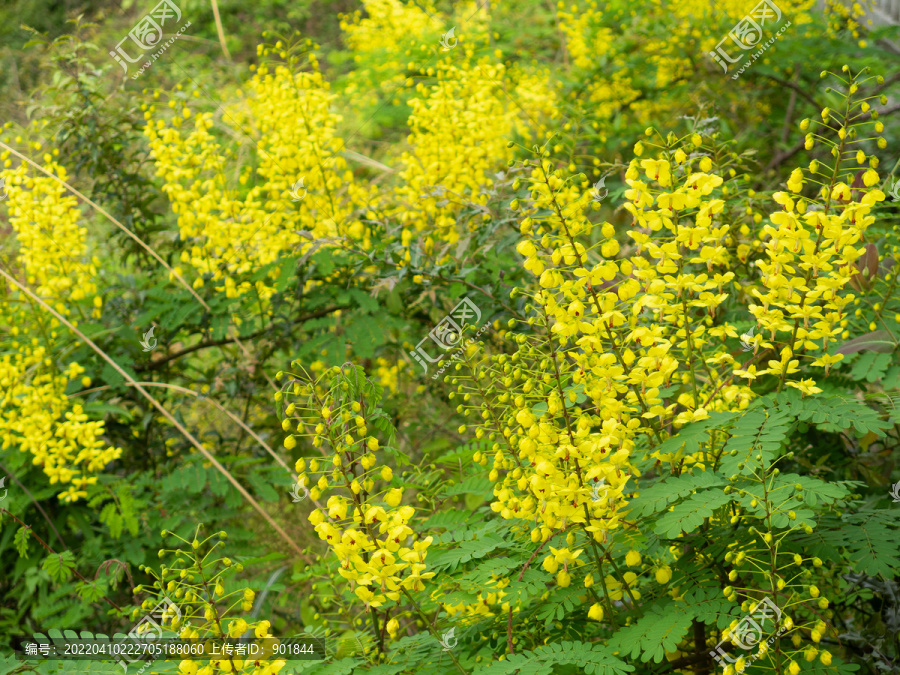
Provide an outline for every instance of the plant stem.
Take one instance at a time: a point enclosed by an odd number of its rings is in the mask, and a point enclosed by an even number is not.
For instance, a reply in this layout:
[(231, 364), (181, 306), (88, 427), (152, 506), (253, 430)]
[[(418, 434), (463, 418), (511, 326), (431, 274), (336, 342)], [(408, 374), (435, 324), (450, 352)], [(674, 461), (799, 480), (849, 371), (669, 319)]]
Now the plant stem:
[[(406, 588), (401, 587), (402, 591), (422, 619), (426, 627), (439, 643), (443, 644), (441, 640), (438, 636), (436, 630), (432, 627), (427, 618), (416, 603)], [(462, 675), (468, 675), (467, 671), (463, 668), (455, 657), (450, 649), (445, 650), (457, 668)]]

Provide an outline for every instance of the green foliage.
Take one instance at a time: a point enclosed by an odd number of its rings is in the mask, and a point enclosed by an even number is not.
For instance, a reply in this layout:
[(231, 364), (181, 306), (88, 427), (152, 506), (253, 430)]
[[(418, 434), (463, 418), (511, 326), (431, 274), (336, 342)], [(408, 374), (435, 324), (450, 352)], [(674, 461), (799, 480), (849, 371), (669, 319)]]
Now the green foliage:
[[(161, 529), (189, 537), (198, 523), (226, 532), (241, 583), (258, 591), (248, 617), (270, 620), (276, 636), (306, 632), (364, 640), (365, 651), (343, 645), (324, 662), (288, 661), (282, 674), (337, 675), (459, 672), (429, 628), (458, 626), (454, 657), (472, 674), (666, 673), (676, 659), (713, 649), (721, 631), (747, 614), (746, 603), (773, 595), (799, 625), (826, 616), (834, 663), (801, 662), (801, 673), (893, 672), (875, 652), (898, 661), (895, 590), (888, 584), (900, 574), (900, 534), (889, 490), (900, 464), (900, 368), (897, 364), (896, 204), (883, 203), (870, 230), (881, 266), (859, 286), (845, 335), (831, 349), (848, 356), (821, 381), (818, 396), (753, 384), (758, 398), (741, 413), (710, 410), (707, 418), (640, 439), (630, 458), (640, 475), (624, 489), (621, 521), (584, 549), (566, 587), (541, 565), (550, 548), (564, 548), (579, 514), (567, 514), (567, 531), (534, 540), (530, 528), (489, 508), (496, 495), (489, 461), (516, 429), (476, 437), (459, 430), (474, 409), (445, 381), (423, 376), (408, 354), (464, 295), (472, 297), (495, 330), (482, 338), (487, 352), (510, 355), (516, 348), (501, 329), (510, 318), (522, 319), (539, 286), (520, 263), (521, 224), (508, 205), (518, 173), (511, 169), (484, 186), (485, 206), (460, 208), (458, 242), (402, 240), (398, 214), (362, 214), (386, 223), (367, 251), (327, 248), (323, 240), (243, 273), (240, 280), (272, 284), (269, 312), (254, 292), (234, 298), (205, 287), (202, 304), (136, 242), (84, 205), (84, 222), (102, 265), (103, 318), (78, 317), (80, 331), (148, 391), (221, 464), (219, 469), (86, 343), (66, 333), (52, 359), (61, 366), (76, 360), (93, 382), (65, 392), (93, 420), (105, 421), (104, 441), (126, 451), (102, 471), (84, 501), (65, 505), (23, 448), (2, 445), (2, 473), (16, 476), (30, 494), (11, 488), (0, 513), (0, 633), (64, 638), (59, 629), (84, 626), (110, 634), (130, 628), (151, 568), (160, 565)], [(624, 208), (623, 157), (648, 125), (691, 128), (708, 115), (721, 139), (735, 139), (712, 150), (738, 194), (779, 189), (789, 174), (786, 157), (805, 165), (815, 153), (795, 148), (794, 120), (840, 100), (818, 82), (818, 71), (848, 62), (890, 70), (885, 52), (831, 34), (815, 39), (786, 35), (781, 45), (795, 67), (787, 84), (782, 59), (760, 60), (741, 85), (726, 92), (709, 74), (696, 36), (674, 42), (663, 12), (612, 1), (590, 18), (613, 35), (619, 52), (613, 57), (593, 44), (588, 68), (567, 71), (571, 54), (552, 5), (490, 3), (491, 44), (511, 69), (536, 58), (560, 84), (551, 131), (554, 162), (610, 175), (612, 207), (602, 211), (619, 236), (634, 225)], [(172, 70), (153, 68), (139, 90), (118, 85), (119, 67), (106, 54), (155, 3), (102, 4), (97, 22), (64, 24), (64, 3), (20, 0), (0, 10), (4, 49), (2, 109), (29, 143), (40, 137), (25, 126), (36, 119), (75, 186), (174, 266), (196, 242), (182, 240), (140, 131), (156, 85), (183, 103), (186, 75), (223, 100), (244, 83), (262, 29), (315, 35), (333, 90), (341, 91), (364, 67), (344, 43), (335, 15), (360, 7), (344, 0), (218, 2), (231, 62), (221, 52), (210, 2), (180, 2), (198, 30)], [(370, 428), (415, 513), (414, 530), (433, 538), (426, 565), (437, 579), (415, 597), (425, 616), (392, 608), (402, 627), (394, 640), (379, 634), (308, 521), (312, 500), (291, 501), (294, 462), (322, 457), (310, 443), (284, 446), (285, 406), (272, 404), (271, 379), (293, 361), (317, 371), (341, 365), (340, 397), (377, 399)], [(409, 102), (373, 82), (375, 105), (365, 110), (340, 105), (347, 147), (397, 166), (391, 153), (407, 150)], [(805, 560), (790, 583), (818, 584), (830, 604), (823, 608), (798, 592), (773, 589), (762, 572), (798, 556)], [(0, 672), (121, 672), (114, 663), (46, 662), (27, 670), (1, 653)], [(646, 52), (648, 42), (697, 54), (698, 66), (658, 86), (667, 55)], [(760, 202), (747, 199), (748, 215), (730, 204), (720, 217), (735, 238)], [(586, 388), (564, 375), (558, 389), (577, 411), (588, 410)], [(587, 90), (595, 82), (621, 93), (620, 74), (630, 76), (631, 99), (607, 101)], [(391, 188), (381, 174), (358, 162), (351, 170), (387, 194)], [(4, 268), (19, 272), (10, 254), (14, 239), (0, 223)], [(835, 636), (859, 629), (859, 639), (838, 658)], [(161, 347), (146, 353), (139, 340), (152, 325)], [(11, 347), (12, 327), (0, 324), (0, 361)], [(743, 329), (751, 327), (744, 304), (726, 310)], [(713, 673), (710, 660), (677, 668)], [(225, 144), (222, 117), (216, 99), (216, 135)], [(176, 672), (177, 663), (156, 663), (151, 672)], [(605, 609), (603, 622), (586, 616), (594, 604)], [(530, 409), (535, 416), (550, 414), (546, 399)], [(250, 168), (244, 143), (235, 169)], [(735, 562), (736, 551), (748, 551), (753, 564)], [(673, 379), (667, 398), (687, 390)], [(627, 563), (629, 551), (641, 552), (641, 565)], [(755, 286), (737, 291), (749, 305)], [(287, 533), (277, 535), (260, 509)], [(260, 506), (255, 510), (229, 476)], [(896, 148), (896, 126), (884, 133)], [(15, 28), (24, 22), (46, 36)], [(672, 581), (655, 581), (664, 568)], [(485, 208), (493, 220), (479, 226)]]
[(719, 468), (725, 475), (741, 474), (746, 475), (752, 474), (758, 466), (765, 470), (769, 467), (782, 447), (793, 420), (789, 412), (777, 408), (771, 409), (771, 399), (763, 398), (735, 422), (729, 431), (730, 437), (724, 447), (723, 455)]
[(57, 583), (68, 580), (72, 575), (72, 571), (74, 567), (74, 556), (69, 550), (58, 554), (52, 554), (46, 557), (41, 565), (42, 569), (48, 573), (53, 581)]
[(518, 672), (524, 675), (541, 675), (554, 672), (554, 665), (574, 665), (583, 669), (581, 672), (598, 675), (616, 675), (633, 671), (633, 667), (629, 666), (613, 656), (607, 649), (595, 644), (580, 642), (551, 643), (543, 647), (512, 656), (505, 662), (497, 663), (487, 668), (478, 671), (479, 675), (500, 675)]
[(673, 652), (691, 626), (693, 616), (683, 612), (673, 611), (677, 603), (670, 603), (665, 607), (654, 606), (649, 608), (640, 619), (631, 626), (621, 629), (611, 639), (609, 645), (612, 649), (621, 650), (632, 658), (646, 662), (652, 660), (658, 663), (664, 658), (666, 652)]

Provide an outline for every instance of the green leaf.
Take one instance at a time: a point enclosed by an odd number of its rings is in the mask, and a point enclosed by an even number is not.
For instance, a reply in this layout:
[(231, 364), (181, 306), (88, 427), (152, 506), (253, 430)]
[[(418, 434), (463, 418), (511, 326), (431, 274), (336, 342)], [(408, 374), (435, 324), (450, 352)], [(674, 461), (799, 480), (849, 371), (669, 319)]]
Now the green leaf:
[(329, 275), (333, 271), (335, 266), (333, 258), (333, 253), (331, 250), (318, 252), (312, 256), (312, 258), (318, 269), (318, 273), (324, 277)]
[(109, 502), (104, 506), (99, 515), (99, 520), (109, 526), (110, 534), (114, 539), (119, 539), (122, 533), (124, 522), (115, 502)]
[(59, 583), (67, 580), (72, 577), (72, 571), (75, 567), (74, 561), (74, 557), (71, 551), (66, 550), (61, 553), (49, 555), (42, 563), (42, 569), (47, 571), (53, 581)]
[(875, 577), (892, 578), (897, 572), (900, 555), (900, 536), (894, 515), (889, 510), (877, 510), (872, 512), (848, 515), (845, 519), (846, 524), (852, 526), (847, 528), (848, 541), (844, 544), (849, 551), (849, 559), (856, 571)]
[(219, 316), (214, 316), (211, 321), (212, 325), (212, 338), (215, 340), (219, 340), (224, 339), (227, 333), (230, 322), (229, 317)]
[(139, 526), (135, 511), (135, 502), (129, 485), (124, 484), (118, 489), (117, 493), (121, 515), (121, 519), (127, 527), (130, 534), (135, 538), (138, 534)]
[(854, 381), (864, 381), (873, 382), (881, 379), (884, 375), (887, 369), (893, 363), (893, 355), (883, 353), (867, 352), (860, 355), (851, 368), (849, 375)]
[(556, 672), (552, 666), (557, 665), (563, 666), (568, 665), (577, 666), (580, 673), (591, 675), (619, 675), (633, 671), (634, 667), (627, 664), (613, 655), (612, 650), (598, 643), (576, 642), (553, 643), (539, 647), (532, 651), (520, 652), (502, 661), (495, 661), (485, 668), (476, 670), (474, 675), (528, 675), (551, 674)]
[(94, 602), (105, 597), (107, 590), (107, 583), (105, 579), (100, 578), (90, 583), (81, 583), (78, 588), (78, 594), (86, 603)]
[(663, 607), (655, 606), (631, 626), (621, 629), (613, 635), (609, 642), (609, 647), (633, 658), (640, 656), (641, 661), (645, 663), (652, 659), (658, 664), (664, 658), (666, 653), (676, 651), (678, 643), (682, 640), (691, 626), (693, 617), (688, 613), (672, 611), (672, 602)]
[(663, 510), (671, 503), (690, 494), (695, 490), (726, 485), (725, 479), (708, 470), (695, 475), (685, 474), (675, 477), (671, 477), (639, 492), (639, 496), (628, 503), (627, 507), (630, 511), (629, 518), (640, 518)]
[(18, 529), (14, 537), (14, 542), (15, 548), (21, 558), (27, 558), (29, 557), (27, 553), (28, 549), (28, 538), (30, 529), (23, 526)]
[(280, 274), (274, 285), (277, 292), (282, 293), (287, 287), (292, 279), (296, 274), (296, 262), (292, 257), (279, 262), (281, 262)]
[(509, 594), (503, 598), (513, 604), (511, 605), (529, 603), (531, 599), (546, 592), (548, 584), (548, 575), (545, 571), (527, 567), (522, 575), (521, 581), (517, 575), (511, 575), (510, 583), (503, 590)]
[(255, 471), (252, 471), (247, 474), (247, 479), (254, 487), (259, 496), (265, 501), (276, 502), (279, 500), (279, 493), (272, 487), (271, 483), (266, 480)]
[(732, 436), (725, 445), (721, 462), (719, 468), (720, 472), (727, 476), (738, 474), (749, 475), (760, 469), (768, 470), (789, 431), (793, 418), (790, 412), (780, 409), (767, 397), (761, 399), (738, 419), (731, 429)]
[(732, 501), (733, 495), (724, 493), (722, 489), (712, 489), (692, 495), (691, 497), (675, 506), (672, 510), (659, 518), (655, 527), (655, 532), (661, 536), (673, 539), (683, 532), (690, 533), (702, 524), (705, 519), (712, 516), (714, 510)]
[(354, 351), (360, 358), (369, 359), (374, 357), (375, 349), (384, 343), (384, 333), (378, 320), (373, 316), (362, 314), (356, 314), (352, 322), (348, 323), (346, 330), (346, 340), (354, 346)]
[(105, 413), (112, 413), (123, 418), (125, 422), (130, 422), (133, 418), (132, 413), (120, 406), (96, 401), (92, 401), (83, 405), (84, 412), (93, 417), (98, 417)]
[(125, 378), (115, 369), (108, 363), (105, 364), (101, 372), (102, 379), (111, 386), (116, 386), (125, 382)]
[(724, 426), (739, 414), (735, 413), (712, 412), (709, 418), (689, 424), (682, 428), (679, 433), (656, 446), (655, 453), (660, 454), (676, 453), (683, 449), (683, 454), (688, 455), (695, 454), (701, 451), (701, 444), (708, 444), (708, 433)]
[(471, 511), (459, 509), (450, 509), (445, 511), (438, 511), (431, 515), (423, 524), (423, 529), (429, 531), (438, 528), (443, 528), (449, 530), (469, 521), (473, 515)]
[(455, 569), (460, 565), (474, 559), (482, 558), (498, 548), (508, 548), (512, 545), (495, 534), (488, 534), (479, 538), (460, 542), (458, 547), (448, 550), (439, 550), (433, 555), (429, 549), (429, 567), (435, 570), (444, 568)]
[(881, 418), (878, 413), (864, 402), (852, 397), (834, 396), (823, 396), (801, 397), (800, 392), (793, 389), (779, 393), (775, 398), (776, 405), (801, 420), (810, 422), (827, 432), (840, 433), (854, 428), (861, 437), (868, 433), (872, 433), (879, 437), (884, 436), (887, 429), (891, 428), (891, 423)]
[(584, 590), (575, 584), (566, 588), (560, 588), (542, 605), (538, 609), (536, 613), (536, 618), (545, 620), (545, 628), (549, 628), (552, 623), (563, 620), (567, 615), (571, 613), (577, 608), (581, 611), (581, 603), (577, 601), (578, 596), (584, 594)]
[(200, 304), (191, 302), (177, 304), (171, 314), (163, 317), (160, 322), (168, 332), (173, 333), (184, 324), (186, 319), (192, 314), (200, 310)]
[(493, 485), (486, 475), (477, 475), (475, 476), (470, 476), (460, 483), (456, 485), (446, 487), (441, 493), (446, 496), (451, 496), (469, 494), (474, 494), (483, 497), (490, 497), (493, 493)]

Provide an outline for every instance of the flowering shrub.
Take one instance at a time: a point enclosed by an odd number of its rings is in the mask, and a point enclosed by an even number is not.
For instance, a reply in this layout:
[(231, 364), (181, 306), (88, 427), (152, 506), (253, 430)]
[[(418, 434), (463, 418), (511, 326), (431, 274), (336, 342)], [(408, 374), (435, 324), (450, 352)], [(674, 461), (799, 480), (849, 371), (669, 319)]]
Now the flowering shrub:
[[(125, 630), (167, 597), (180, 613), (162, 616), (162, 627), (191, 639), (314, 636), (330, 648), (315, 661), (200, 658), (152, 665), (154, 673), (591, 673), (888, 672), (895, 659), (898, 538), (889, 500), (898, 451), (896, 217), (888, 150), (897, 139), (888, 101), (897, 86), (864, 68), (876, 57), (859, 20), (826, 22), (805, 2), (778, 5), (793, 28), (774, 49), (738, 82), (724, 77), (708, 54), (751, 7), (697, 5), (414, 3), (382, 0), (341, 7), (340, 43), (323, 48), (304, 37), (275, 35), (234, 62), (251, 62), (244, 81), (221, 69), (213, 86), (176, 84), (161, 61), (145, 75), (158, 85), (144, 93), (103, 90), (85, 56), (61, 61), (52, 106), (33, 105), (34, 120), (7, 125), (1, 138), (3, 259), (0, 265), (0, 471), (0, 515), (6, 525), (0, 623), (13, 635), (86, 624), (97, 630)], [(159, 190), (136, 203), (122, 175), (155, 182)], [(818, 84), (806, 64), (851, 63)], [(114, 124), (93, 126), (106, 95)], [(197, 522), (211, 524), (217, 534), (200, 541)], [(469, 319), (450, 322), (464, 295)], [(89, 173), (105, 165), (112, 175), (94, 183)], [(72, 143), (71, 119), (89, 120)], [(49, 54), (75, 38), (41, 43)], [(128, 116), (139, 104), (145, 118), (139, 127)], [(136, 214), (148, 214), (154, 225), (136, 228)], [(417, 353), (446, 352), (440, 364)]]
[[(122, 449), (109, 446), (103, 439), (104, 421), (90, 420), (81, 405), (69, 403), (65, 394), (68, 383), (77, 381), (87, 388), (92, 383), (83, 366), (73, 360), (63, 367), (50, 357), (67, 341), (60, 332), (60, 322), (35, 308), (33, 302), (11, 303), (7, 300), (0, 307), (0, 322), (9, 332), (8, 351), (0, 357), (0, 383), (3, 393), (0, 403), (5, 413), (0, 417), (0, 446), (5, 451), (12, 448), (31, 453), (33, 464), (41, 467), (51, 483), (70, 486), (58, 497), (67, 503), (88, 496), (87, 486), (97, 483), (96, 473), (121, 455)], [(97, 319), (101, 317), (102, 301), (95, 281), (100, 263), (96, 257), (88, 259), (85, 228), (79, 227), (76, 203), (54, 180), (43, 175), (34, 176), (24, 165), (15, 170), (0, 171), (0, 178), (13, 188), (9, 205), (10, 223), (19, 243), (18, 257), (23, 275), (41, 297), (63, 315)], [(66, 172), (47, 153), (44, 157), (47, 170), (65, 180)]]

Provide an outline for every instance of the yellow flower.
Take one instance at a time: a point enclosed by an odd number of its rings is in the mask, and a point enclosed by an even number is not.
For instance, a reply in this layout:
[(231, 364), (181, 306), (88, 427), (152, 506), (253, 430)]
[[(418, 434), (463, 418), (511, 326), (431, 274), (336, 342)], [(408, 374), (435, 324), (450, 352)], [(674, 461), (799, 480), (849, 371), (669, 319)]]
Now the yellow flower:
[(384, 498), (384, 500), (389, 506), (393, 507), (397, 507), (400, 503), (402, 499), (403, 494), (403, 490), (399, 488), (395, 488), (388, 491)]
[(594, 603), (590, 608), (588, 614), (589, 618), (595, 621), (602, 621), (604, 614), (603, 607), (598, 603)]
[(556, 573), (559, 567), (558, 563), (553, 555), (549, 555), (544, 558), (542, 565), (546, 571), (552, 574)]
[(399, 621), (395, 618), (391, 618), (388, 622), (386, 626), (388, 633), (392, 639), (395, 638), (399, 629)]
[(636, 551), (632, 550), (627, 553), (626, 558), (626, 564), (632, 567), (637, 566), (641, 564), (641, 555)]
[(230, 622), (228, 630), (229, 636), (234, 638), (241, 637), (248, 629), (248, 623), (243, 619), (239, 619)]

